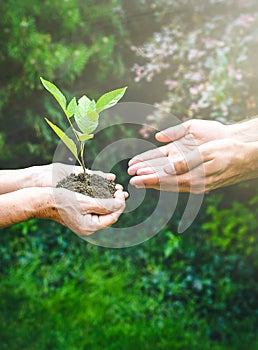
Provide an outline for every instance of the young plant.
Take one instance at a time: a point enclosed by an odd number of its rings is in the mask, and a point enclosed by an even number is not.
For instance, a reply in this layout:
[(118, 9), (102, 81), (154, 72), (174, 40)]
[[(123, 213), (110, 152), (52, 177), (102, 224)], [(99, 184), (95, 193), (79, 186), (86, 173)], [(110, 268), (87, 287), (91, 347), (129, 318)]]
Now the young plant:
[[(46, 118), (45, 119), (48, 124), (68, 148), (82, 167), (85, 175), (86, 169), (84, 161), (84, 149), (86, 141), (94, 137), (93, 133), (98, 126), (99, 120), (99, 114), (103, 111), (117, 104), (117, 103), (123, 96), (127, 88), (127, 87), (122, 88), (111, 91), (103, 95), (95, 103), (95, 100), (91, 100), (85, 95), (80, 98), (77, 102), (74, 96), (68, 104), (63, 93), (52, 83), (46, 80), (41, 77), (40, 79), (43, 85), (53, 96), (61, 107), (66, 117), (75, 136), (78, 145), (78, 149), (75, 142), (65, 134), (63, 130)], [(79, 130), (75, 128), (72, 122), (73, 118)]]

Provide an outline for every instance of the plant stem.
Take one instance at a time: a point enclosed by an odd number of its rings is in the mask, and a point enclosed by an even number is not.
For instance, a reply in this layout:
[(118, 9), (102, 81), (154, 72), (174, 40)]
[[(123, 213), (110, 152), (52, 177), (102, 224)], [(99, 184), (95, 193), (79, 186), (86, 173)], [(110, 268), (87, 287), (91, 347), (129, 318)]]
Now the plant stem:
[(84, 175), (86, 175), (86, 167), (84, 161), (84, 155), (83, 157), (84, 153), (84, 142), (80, 142), (80, 156), (83, 169)]

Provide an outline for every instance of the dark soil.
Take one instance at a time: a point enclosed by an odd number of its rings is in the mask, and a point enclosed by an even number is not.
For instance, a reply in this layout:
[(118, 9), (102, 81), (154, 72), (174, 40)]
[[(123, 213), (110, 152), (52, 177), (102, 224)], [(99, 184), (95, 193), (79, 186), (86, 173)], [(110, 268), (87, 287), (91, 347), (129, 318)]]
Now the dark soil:
[(71, 174), (65, 178), (58, 182), (57, 187), (61, 187), (69, 190), (87, 195), (94, 198), (113, 198), (115, 191), (115, 182), (111, 180), (106, 179), (98, 175), (94, 174), (93, 175), (89, 174), (80, 173), (79, 175)]

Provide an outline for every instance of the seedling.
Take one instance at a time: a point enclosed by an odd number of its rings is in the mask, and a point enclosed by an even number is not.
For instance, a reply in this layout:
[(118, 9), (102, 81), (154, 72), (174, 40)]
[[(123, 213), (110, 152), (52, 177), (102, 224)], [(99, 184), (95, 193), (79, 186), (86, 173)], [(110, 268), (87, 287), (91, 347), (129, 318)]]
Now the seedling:
[[(122, 88), (111, 91), (101, 96), (97, 101), (89, 99), (86, 95), (82, 96), (77, 102), (74, 96), (68, 104), (64, 95), (57, 86), (41, 77), (41, 81), (43, 85), (53, 96), (61, 107), (76, 138), (77, 144), (67, 136), (63, 130), (46, 118), (45, 119), (48, 124), (68, 148), (82, 167), (85, 175), (86, 173), (86, 168), (84, 160), (84, 153), (85, 143), (94, 137), (93, 133), (99, 125), (99, 114), (103, 111), (117, 104), (119, 100), (123, 97), (127, 87)], [(75, 121), (77, 128), (74, 127), (72, 120)]]

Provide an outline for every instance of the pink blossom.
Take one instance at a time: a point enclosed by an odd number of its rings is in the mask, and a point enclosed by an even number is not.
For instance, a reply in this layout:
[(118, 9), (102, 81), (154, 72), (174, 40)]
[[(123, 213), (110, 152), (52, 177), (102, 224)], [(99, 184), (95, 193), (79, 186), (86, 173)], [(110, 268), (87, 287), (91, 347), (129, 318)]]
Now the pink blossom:
[(150, 136), (153, 132), (154, 130), (155, 132), (155, 128), (153, 126), (149, 125), (145, 125), (139, 130), (139, 134), (140, 133), (142, 137), (146, 139), (150, 137)]
[(193, 86), (195, 87), (191, 87), (189, 90), (191, 95), (197, 95), (199, 93), (199, 89), (198, 86)]
[(241, 71), (240, 69), (236, 69), (231, 65), (229, 65), (228, 68), (228, 72), (230, 77), (235, 78), (237, 80), (242, 80), (243, 76)]
[(207, 84), (202, 84), (204, 83), (197, 85), (196, 85), (192, 87), (191, 86), (189, 90), (192, 95), (196, 95), (200, 93), (201, 93), (206, 90), (207, 86)]
[(177, 87), (178, 87), (179, 83), (178, 81), (174, 80), (165, 80), (164, 84), (168, 87), (168, 90), (172, 90)]
[(188, 60), (190, 61), (197, 60), (203, 56), (204, 54), (205, 56), (205, 52), (200, 50), (195, 49), (191, 49), (188, 54)]
[(190, 72), (186, 73), (184, 76), (185, 79), (195, 82), (199, 82), (203, 80), (205, 78), (205, 74), (203, 70), (198, 70), (200, 71)]
[(241, 14), (236, 20), (236, 24), (243, 27), (247, 28), (251, 28), (250, 27), (252, 23), (255, 19), (254, 16), (253, 16), (249, 14)]
[(197, 112), (199, 109), (199, 107), (197, 103), (194, 102), (190, 105), (189, 109), (192, 111)]

